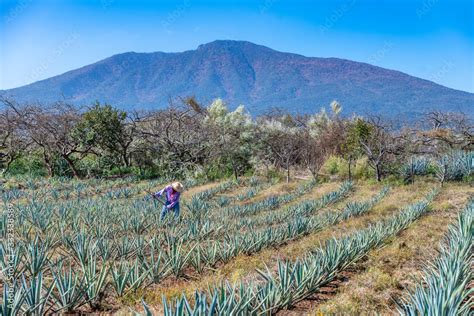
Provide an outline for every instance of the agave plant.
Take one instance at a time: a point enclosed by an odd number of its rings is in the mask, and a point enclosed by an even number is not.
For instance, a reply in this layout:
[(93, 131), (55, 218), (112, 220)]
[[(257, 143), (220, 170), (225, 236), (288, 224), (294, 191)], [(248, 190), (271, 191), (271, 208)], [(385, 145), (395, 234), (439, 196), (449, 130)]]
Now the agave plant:
[(5, 316), (14, 316), (19, 314), (21, 310), (24, 299), (23, 291), (21, 287), (16, 286), (16, 282), (12, 288), (10, 288), (8, 283), (5, 283), (3, 289), (3, 300), (0, 305), (0, 315)]
[(141, 285), (149, 274), (150, 270), (143, 270), (137, 259), (132, 265), (127, 262), (121, 262), (112, 266), (111, 268), (112, 274), (112, 284), (118, 296), (121, 297), (125, 295), (128, 291), (135, 290)]
[(204, 270), (205, 259), (204, 256), (204, 251), (203, 251), (201, 246), (199, 245), (197, 245), (194, 249), (194, 250), (191, 257), (191, 264), (195, 270), (199, 273), (202, 273)]
[(83, 266), (87, 263), (88, 258), (90, 258), (92, 254), (96, 253), (97, 241), (93, 239), (90, 235), (83, 231), (78, 233), (73, 237), (67, 236), (67, 235), (63, 237), (63, 242), (69, 252), (77, 259), (79, 263)]
[(17, 244), (13, 249), (9, 249), (6, 245), (5, 247), (3, 240), (0, 243), (0, 266), (2, 274), (6, 274), (8, 269), (9, 270), (13, 278), (17, 279), (24, 270), (26, 268), (22, 264), (25, 252), (23, 244)]
[(26, 249), (25, 254), (26, 262), (25, 266), (28, 271), (33, 278), (40, 274), (44, 267), (49, 261), (51, 254), (50, 252), (52, 243), (51, 239), (47, 238), (43, 241), (37, 234), (33, 240), (26, 244)]
[[(150, 309), (148, 305), (143, 301), (143, 300), (142, 298), (142, 303), (144, 310), (144, 315), (147, 316), (153, 316), (153, 314)], [(134, 314), (137, 315), (141, 315), (143, 314), (137, 313)]]
[(84, 275), (84, 279), (86, 292), (87, 301), (90, 306), (93, 310), (100, 308), (103, 299), (105, 294), (105, 290), (107, 286), (107, 278), (109, 271), (109, 267), (103, 263), (98, 270), (98, 262), (96, 254), (90, 254), (85, 264), (81, 266)]
[(202, 199), (197, 197), (193, 196), (190, 202), (185, 204), (185, 206), (192, 215), (193, 219), (197, 220), (201, 218), (206, 215), (210, 207), (210, 205)]
[(120, 238), (118, 242), (115, 245), (115, 251), (117, 255), (117, 258), (126, 258), (130, 256), (136, 252), (138, 250), (136, 246), (137, 238), (125, 236), (121, 238)]
[(70, 313), (85, 303), (85, 288), (84, 286), (85, 282), (84, 277), (79, 277), (78, 273), (73, 268), (70, 263), (68, 269), (63, 269), (63, 262), (60, 262), (57, 266), (51, 268), (53, 278), (56, 291), (52, 293), (52, 299), (57, 307), (56, 311), (65, 310)]
[(177, 277), (181, 276), (184, 268), (190, 259), (192, 255), (195, 245), (188, 249), (183, 248), (184, 244), (182, 240), (174, 237), (167, 236), (167, 246), (164, 251), (165, 257), (170, 266), (172, 273)]
[(47, 313), (47, 312), (51, 307), (49, 300), (52, 290), (53, 290), (54, 282), (48, 286), (45, 287), (43, 284), (43, 275), (40, 271), (39, 273), (31, 278), (29, 284), (23, 276), (22, 283), (22, 288), (24, 301), (22, 306), (22, 310), (29, 315), (36, 315), (41, 316)]
[(445, 181), (460, 180), (464, 177), (470, 176), (474, 169), (474, 152), (453, 152), (443, 155), (439, 159), (435, 160), (435, 174), (442, 186)]
[(151, 247), (150, 248), (150, 254), (147, 256), (141, 256), (141, 262), (143, 269), (149, 271), (148, 277), (151, 283), (158, 283), (168, 274), (169, 270), (169, 263), (163, 258), (162, 251), (157, 249), (156, 243), (154, 239), (150, 243)]
[(220, 257), (219, 252), (219, 243), (215, 242), (209, 242), (209, 241), (202, 247), (201, 248), (202, 260), (209, 266), (213, 266), (218, 261)]
[(221, 196), (219, 197), (218, 197), (216, 202), (218, 207), (224, 207), (230, 204), (232, 200), (230, 197), (226, 196)]

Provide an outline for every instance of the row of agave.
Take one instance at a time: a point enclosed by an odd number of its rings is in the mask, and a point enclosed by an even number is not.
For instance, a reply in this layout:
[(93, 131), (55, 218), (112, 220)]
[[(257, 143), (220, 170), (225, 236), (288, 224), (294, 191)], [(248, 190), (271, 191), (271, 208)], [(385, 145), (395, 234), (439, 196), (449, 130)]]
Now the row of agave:
[(474, 151), (453, 151), (436, 158), (424, 156), (412, 156), (408, 162), (401, 166), (400, 173), (408, 183), (409, 182), (413, 181), (414, 176), (433, 174), (442, 182), (449, 181), (457, 181), (469, 176), (474, 172)]
[(320, 248), (314, 250), (295, 262), (283, 261), (277, 261), (277, 273), (271, 272), (268, 268), (264, 271), (258, 270), (260, 279), (237, 285), (223, 284), (210, 290), (206, 293), (197, 291), (191, 302), (184, 295), (170, 303), (167, 299), (163, 297), (164, 312), (165, 316), (196, 315), (259, 315), (264, 314), (271, 315), (309, 297), (324, 285), (335, 279), (340, 272), (352, 263), (360, 259), (372, 249), (382, 244), (385, 240), (406, 228), (414, 221), (427, 212), (429, 204), (436, 195), (438, 191), (431, 191), (423, 201), (410, 205), (396, 215), (342, 238), (329, 240)]
[[(206, 225), (212, 222), (216, 232), (220, 226), (221, 228), (224, 223), (227, 227), (232, 219), (225, 214), (225, 210), (231, 208), (231, 206), (224, 208), (220, 207), (218, 202), (215, 206), (214, 204), (196, 197), (194, 195), (189, 202), (185, 200), (185, 205), (191, 215), (190, 217), (185, 219), (181, 222), (182, 226), (186, 226), (186, 224), (191, 227)], [(312, 182), (308, 183), (304, 182), (296, 188), (294, 192), (286, 194), (286, 203), (291, 201), (300, 195), (306, 192), (314, 185)], [(239, 209), (245, 209), (254, 208), (257, 206), (261, 207), (266, 205), (270, 209), (270, 205), (265, 203), (269, 199), (265, 199), (262, 201), (249, 203), (239, 206), (233, 206)], [(285, 203), (285, 201), (281, 201), (279, 205)], [(251, 182), (255, 185), (255, 179)]]
[(77, 184), (68, 186), (64, 188), (59, 187), (43, 186), (25, 189), (15, 188), (0, 191), (2, 191), (1, 197), (4, 202), (14, 202), (22, 198), (44, 199), (48, 198), (52, 200), (76, 198), (82, 198), (88, 196), (94, 196), (102, 194), (112, 189), (112, 185), (108, 184), (103, 186), (87, 186), (82, 183), (77, 183)]
[(192, 261), (193, 267), (198, 271), (202, 271), (205, 265), (213, 266), (219, 261), (224, 263), (236, 256), (240, 254), (244, 254), (249, 255), (260, 251), (265, 248), (279, 246), (287, 242), (320, 230), (355, 216), (359, 216), (368, 211), (388, 193), (388, 188), (384, 188), (376, 195), (367, 201), (357, 203), (353, 202), (348, 203), (342, 212), (337, 212), (330, 211), (318, 216), (310, 217), (296, 217), (288, 222), (278, 226), (265, 228), (259, 231), (249, 230), (240, 234), (226, 235), (223, 241), (210, 241), (202, 246), (194, 250), (193, 257), (197, 256), (202, 259), (198, 262)]
[[(251, 203), (241, 205), (231, 206), (227, 208), (213, 208), (209, 206), (209, 204), (201, 201), (199, 206), (201, 206), (198, 218), (194, 217), (189, 219), (190, 226), (205, 227), (213, 227), (212, 237), (217, 237), (220, 235), (222, 227), (226, 227), (225, 234), (233, 234), (243, 228), (249, 229), (252, 222), (256, 223), (263, 219), (268, 222), (270, 218), (273, 218), (275, 212), (262, 212), (256, 216), (250, 217), (246, 217), (244, 221), (239, 217), (233, 217), (228, 215), (226, 211), (231, 208), (243, 210), (251, 210), (255, 211), (258, 207), (261, 211), (265, 210), (261, 206), (267, 206), (267, 210), (271, 210), (290, 202), (312, 189), (315, 183), (311, 181), (312, 182), (304, 182), (298, 186), (294, 191), (283, 195), (283, 198), (276, 203), (268, 203), (268, 201), (275, 201), (274, 197)], [(207, 237), (211, 232), (206, 230), (203, 232)]]
[(297, 204), (286, 207), (278, 212), (272, 212), (263, 217), (257, 218), (243, 218), (239, 220), (238, 225), (240, 227), (255, 228), (259, 226), (266, 226), (284, 222), (296, 217), (303, 217), (308, 216), (334, 203), (339, 201), (349, 195), (353, 189), (353, 182), (345, 182), (336, 190), (328, 193), (319, 198), (315, 199), (305, 200)]
[[(145, 190), (149, 190), (163, 184), (171, 181), (171, 178), (166, 177), (150, 180), (145, 183), (141, 183), (129, 178), (124, 178), (112, 180), (98, 179), (94, 178), (90, 179), (82, 180), (71, 179), (62, 177), (56, 177), (47, 179), (42, 178), (33, 180), (28, 179), (20, 183), (21, 188), (10, 188), (8, 189), (0, 187), (1, 197), (4, 202), (13, 202), (21, 198), (30, 198), (43, 199), (50, 198), (53, 200), (92, 197), (102, 197), (111, 199), (124, 198), (128, 198), (142, 191), (142, 185), (146, 186)], [(190, 178), (183, 181), (186, 187), (192, 187), (204, 183), (204, 179), (196, 179)]]
[(276, 208), (283, 204), (288, 203), (305, 194), (312, 190), (317, 183), (314, 181), (310, 181), (300, 186), (293, 192), (292, 192), (277, 196), (272, 196), (251, 204), (237, 205), (225, 208), (218, 212), (223, 213), (227, 216), (232, 217), (236, 217), (254, 215), (260, 212), (265, 211), (271, 210)]
[(74, 192), (78, 192), (84, 196), (98, 194), (108, 190), (112, 190), (114, 187), (127, 185), (130, 182), (123, 179), (113, 181), (108, 181), (101, 179), (89, 179), (81, 181), (59, 177), (46, 179), (46, 178), (20, 180), (20, 188), (3, 189), (2, 199), (7, 200), (11, 202), (22, 197), (27, 197), (34, 195), (39, 198), (49, 196), (54, 199), (63, 198), (68, 198), (72, 196)]
[(202, 191), (198, 193), (194, 194), (192, 198), (205, 201), (208, 200), (217, 194), (224, 192), (239, 185), (240, 185), (240, 181), (236, 181), (230, 180), (216, 186), (212, 188)]
[(456, 223), (450, 226), (445, 239), (441, 244), (438, 256), (428, 267), (414, 289), (408, 294), (406, 300), (400, 304), (399, 312), (403, 315), (466, 315), (471, 314), (474, 302), (472, 296), (472, 289), (469, 289), (469, 283), (473, 281), (473, 273), (472, 269), (473, 255), (474, 209), (474, 200), (471, 200), (460, 214)]
[(251, 177), (249, 181), (249, 188), (245, 191), (234, 196), (220, 196), (216, 202), (218, 206), (222, 208), (227, 206), (231, 203), (236, 201), (241, 202), (247, 200), (249, 200), (254, 197), (262, 191), (266, 189), (272, 185), (278, 184), (278, 179), (276, 178), (271, 179), (265, 182), (261, 182), (257, 177)]

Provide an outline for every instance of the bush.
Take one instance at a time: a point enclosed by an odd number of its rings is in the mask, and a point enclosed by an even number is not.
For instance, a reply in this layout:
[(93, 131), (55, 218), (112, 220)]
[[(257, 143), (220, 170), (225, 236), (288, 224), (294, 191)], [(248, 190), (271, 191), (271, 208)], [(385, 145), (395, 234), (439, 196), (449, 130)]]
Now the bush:
[(336, 175), (336, 174), (340, 175), (339, 173), (341, 168), (340, 167), (341, 163), (341, 159), (337, 158), (338, 157), (331, 156), (325, 163), (325, 170), (331, 175)]
[(338, 157), (334, 156), (330, 156), (325, 162), (321, 168), (320, 173), (324, 175), (329, 175), (333, 176), (336, 175), (339, 177), (347, 177), (348, 173), (347, 172), (347, 163), (342, 159)]
[(20, 157), (14, 161), (10, 164), (9, 174), (14, 176), (19, 175), (27, 175), (35, 177), (40, 176), (47, 176), (47, 170), (42, 160), (38, 155), (33, 154), (31, 155), (27, 155)]
[(163, 175), (160, 172), (159, 168), (155, 167), (150, 167), (146, 168), (134, 168), (133, 171), (134, 175), (139, 179), (142, 180), (146, 180), (158, 178)]
[(358, 159), (356, 163), (352, 173), (354, 179), (371, 179), (375, 176), (375, 172), (369, 165), (366, 158), (362, 159)]
[(82, 160), (77, 163), (77, 167), (81, 174), (82, 175), (88, 177), (98, 177), (102, 176), (103, 172), (103, 171), (100, 165), (100, 161), (97, 157), (92, 155), (85, 156)]

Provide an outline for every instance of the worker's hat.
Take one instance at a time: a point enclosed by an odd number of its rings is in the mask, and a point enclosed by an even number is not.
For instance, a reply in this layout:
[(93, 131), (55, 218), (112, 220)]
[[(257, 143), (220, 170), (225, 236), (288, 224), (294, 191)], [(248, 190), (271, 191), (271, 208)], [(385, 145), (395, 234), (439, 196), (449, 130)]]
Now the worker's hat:
[(173, 182), (171, 185), (174, 190), (178, 192), (182, 192), (184, 189), (183, 185), (179, 182)]

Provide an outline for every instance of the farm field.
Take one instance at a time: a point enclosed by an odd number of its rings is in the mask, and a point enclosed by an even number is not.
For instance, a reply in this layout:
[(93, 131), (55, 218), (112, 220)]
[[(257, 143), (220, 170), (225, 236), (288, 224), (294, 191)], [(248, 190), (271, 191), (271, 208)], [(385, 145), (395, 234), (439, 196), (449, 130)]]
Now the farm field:
[[(410, 185), (387, 185), (358, 182), (335, 182), (316, 183), (305, 179), (286, 183), (254, 177), (240, 180), (211, 183), (183, 181), (188, 189), (183, 195), (181, 220), (168, 216), (163, 222), (159, 220), (161, 206), (146, 193), (162, 187), (166, 181), (47, 180), (17, 183), (2, 193), (3, 204), (13, 206), (15, 259), (12, 264), (6, 261), (7, 246), (5, 229), (1, 245), (3, 274), (10, 270), (16, 283), (2, 282), (3, 309), (10, 293), (15, 293), (13, 308), (34, 314), (61, 312), (70, 313), (183, 315), (218, 307), (221, 313), (299, 315), (318, 313), (326, 314), (395, 313), (416, 288), (415, 278), (424, 276), (426, 263), (433, 260), (450, 224), (456, 223), (458, 214), (468, 214), (470, 239), (472, 236), (472, 201), (474, 189), (466, 184), (448, 183), (441, 188), (432, 180), (419, 180)], [(463, 278), (473, 277), (469, 268)], [(2, 221), (7, 222), (8, 213), (4, 212)], [(467, 285), (460, 289), (467, 294)]]

